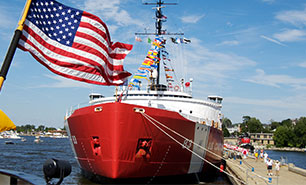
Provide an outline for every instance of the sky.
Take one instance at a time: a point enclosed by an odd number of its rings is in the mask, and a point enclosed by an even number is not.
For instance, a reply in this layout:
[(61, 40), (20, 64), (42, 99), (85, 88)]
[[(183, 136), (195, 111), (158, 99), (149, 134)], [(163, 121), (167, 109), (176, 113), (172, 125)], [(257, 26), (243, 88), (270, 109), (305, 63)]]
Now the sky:
[[(174, 0), (168, 2), (177, 2), (177, 5), (168, 5), (162, 10), (168, 21), (162, 25), (169, 32), (184, 32), (184, 37), (191, 40), (190, 44), (175, 45), (169, 41), (166, 47), (172, 53), (171, 58), (178, 77), (193, 78), (193, 96), (198, 99), (205, 99), (209, 95), (218, 95), (224, 98), (223, 102), (222, 113), (234, 123), (242, 122), (242, 117), (246, 115), (257, 118), (263, 123), (269, 123), (273, 120), (280, 121), (288, 118), (293, 119), (306, 115), (306, 2), (301, 0)], [(113, 95), (115, 87), (93, 85), (71, 80), (54, 74), (40, 64), (28, 53), (17, 49), (10, 69), (0, 94), (0, 109), (7, 114), (16, 125), (32, 124), (37, 126), (44, 125), (51, 127), (62, 128), (66, 111), (72, 106), (81, 105), (88, 103), (88, 95), (93, 92), (97, 92), (107, 96)], [(154, 32), (154, 11), (151, 6), (142, 5), (142, 2), (153, 2), (155, 1), (127, 0), (58, 0), (63, 4), (92, 13), (100, 17), (108, 26), (112, 41), (116, 41), (133, 44), (134, 48), (126, 58), (124, 62), (125, 69), (132, 73), (136, 72), (150, 47), (145, 41), (147, 36), (141, 37), (144, 42), (136, 42), (134, 32)], [(0, 62), (1, 66), (26, 0), (11, 0), (9, 1), (0, 1)]]

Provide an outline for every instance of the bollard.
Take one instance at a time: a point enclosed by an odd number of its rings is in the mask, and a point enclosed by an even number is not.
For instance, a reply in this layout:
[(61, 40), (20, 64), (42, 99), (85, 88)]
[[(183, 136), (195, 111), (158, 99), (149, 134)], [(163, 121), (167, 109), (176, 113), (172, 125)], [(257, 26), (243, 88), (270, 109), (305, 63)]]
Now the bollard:
[(270, 180), (267, 182), (272, 183), (272, 178), (271, 177), (267, 178)]
[(240, 159), (240, 164), (241, 166), (242, 162)]
[(252, 172), (254, 172), (254, 167), (252, 167)]

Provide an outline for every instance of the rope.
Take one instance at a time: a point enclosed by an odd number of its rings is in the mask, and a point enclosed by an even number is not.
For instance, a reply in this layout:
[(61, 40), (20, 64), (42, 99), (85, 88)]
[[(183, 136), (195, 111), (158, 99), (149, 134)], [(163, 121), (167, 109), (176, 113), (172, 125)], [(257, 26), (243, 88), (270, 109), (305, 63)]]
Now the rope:
[[(146, 119), (162, 132), (174, 141), (190, 152), (198, 157), (212, 166), (219, 170), (221, 170), (221, 169), (212, 163), (201, 156), (190, 149), (186, 147), (185, 146), (185, 145), (181, 143), (165, 131), (157, 125), (151, 120), (147, 114), (143, 113), (141, 113)], [(238, 181), (244, 184), (246, 184), (245, 182), (234, 176), (225, 171), (222, 171), (226, 174), (232, 177)]]
[[(206, 151), (214, 155), (215, 156), (225, 160), (225, 158), (216, 154), (213, 152), (198, 144), (182, 135), (173, 130), (156, 120), (145, 113), (141, 113), (143, 114), (159, 124), (160, 125), (165, 128), (177, 135), (186, 140), (187, 140), (193, 144)], [(239, 165), (238, 165), (231, 161), (227, 160), (229, 162), (236, 166), (244, 171), (247, 169), (243, 168)], [(267, 181), (268, 181), (268, 178), (262, 176), (254, 172), (250, 172), (253, 173), (257, 176)]]
[(186, 140), (187, 140), (193, 144), (210, 153), (221, 159), (226, 159), (224, 158), (223, 157), (218, 155), (202, 146), (189, 139), (173, 130), (166, 126), (161, 123), (148, 115), (144, 113), (142, 114), (144, 114), (151, 119), (156, 122), (160, 125), (172, 132), (177, 135)]

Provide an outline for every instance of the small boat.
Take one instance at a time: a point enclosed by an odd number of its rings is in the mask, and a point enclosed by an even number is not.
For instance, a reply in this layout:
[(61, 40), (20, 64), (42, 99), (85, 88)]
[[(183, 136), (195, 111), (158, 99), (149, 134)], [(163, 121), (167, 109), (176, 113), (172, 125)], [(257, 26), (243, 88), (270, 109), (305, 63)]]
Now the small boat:
[(44, 141), (42, 140), (41, 140), (39, 136), (35, 136), (35, 140), (33, 141), (36, 143), (40, 143)]
[(21, 138), (16, 131), (11, 131), (13, 130), (9, 131), (5, 131), (1, 133), (1, 137), (3, 138), (10, 139), (21, 139)]
[(22, 142), (26, 142), (27, 141), (26, 138), (22, 137), (21, 140)]
[(5, 144), (16, 144), (14, 142), (10, 141), (5, 141)]

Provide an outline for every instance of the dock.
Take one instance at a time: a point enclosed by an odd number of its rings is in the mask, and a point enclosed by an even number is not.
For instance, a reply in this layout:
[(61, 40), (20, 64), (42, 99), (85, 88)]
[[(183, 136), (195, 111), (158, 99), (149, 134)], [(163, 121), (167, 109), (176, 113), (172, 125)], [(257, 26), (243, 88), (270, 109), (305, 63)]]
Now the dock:
[(298, 185), (306, 183), (306, 170), (296, 167), (292, 164), (285, 164), (280, 167), (279, 176), (275, 176), (275, 170), (274, 165), (272, 171), (274, 176), (267, 176), (267, 168), (265, 163), (260, 159), (256, 162), (255, 157), (249, 157), (245, 159), (240, 159), (228, 158), (226, 161), (226, 171), (231, 182), (235, 185), (245, 184), (252, 185), (268, 185), (272, 184), (277, 185), (287, 185), (289, 184), (294, 185), (294, 184)]

